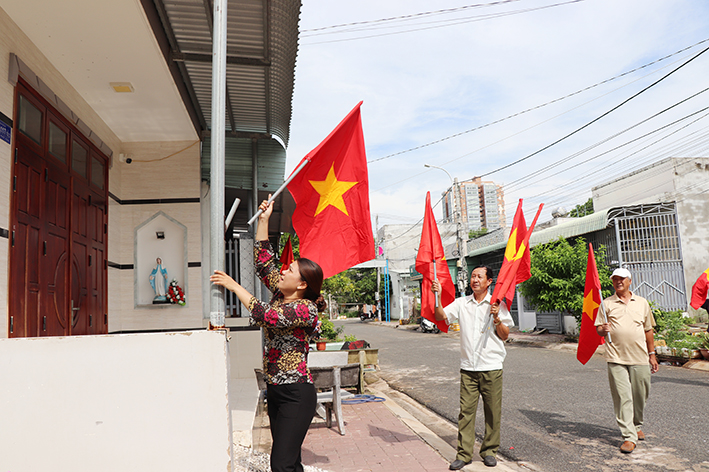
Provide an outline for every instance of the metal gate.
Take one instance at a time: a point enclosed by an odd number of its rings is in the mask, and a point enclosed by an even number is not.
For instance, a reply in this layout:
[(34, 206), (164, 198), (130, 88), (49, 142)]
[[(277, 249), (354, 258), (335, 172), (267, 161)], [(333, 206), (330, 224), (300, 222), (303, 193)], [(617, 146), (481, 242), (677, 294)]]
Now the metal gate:
[(685, 285), (677, 216), (674, 202), (632, 206), (614, 209), (609, 212), (609, 224), (615, 227), (616, 241), (615, 247), (609, 246), (609, 255), (618, 266), (628, 268), (633, 276), (631, 290), (667, 310), (685, 310), (687, 306), (687, 299), (684, 289)]
[[(253, 239), (240, 234), (238, 237), (228, 238), (225, 243), (225, 263), (226, 273), (233, 277), (235, 281), (243, 287), (250, 293), (255, 294), (254, 286)], [(236, 295), (232, 292), (227, 290), (225, 294), (226, 317), (235, 317), (248, 316), (248, 312), (243, 306)]]

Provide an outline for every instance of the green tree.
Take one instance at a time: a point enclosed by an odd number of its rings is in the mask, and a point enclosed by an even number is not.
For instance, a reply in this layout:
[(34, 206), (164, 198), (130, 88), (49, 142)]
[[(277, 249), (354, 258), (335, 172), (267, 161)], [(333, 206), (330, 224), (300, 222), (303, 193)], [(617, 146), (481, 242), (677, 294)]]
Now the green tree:
[(569, 212), (569, 217), (581, 217), (589, 215), (594, 213), (593, 202), (592, 198), (590, 198), (583, 204), (576, 205), (574, 209)]
[[(375, 297), (376, 289), (376, 269), (349, 269), (340, 273), (325, 279), (323, 283), (322, 291), (330, 294), (340, 303), (361, 303), (374, 304), (376, 299)], [(293, 252), (296, 259), (300, 257), (299, 246), (299, 239), (296, 233), (290, 234)], [(282, 233), (279, 239), (279, 256), (288, 241), (289, 233)], [(384, 301), (385, 285), (384, 274), (382, 274), (380, 293), (381, 300)], [(390, 296), (392, 292), (391, 283), (390, 284)]]
[[(536, 247), (531, 250), (531, 278), (520, 285), (519, 290), (538, 311), (554, 311), (567, 312), (575, 316), (577, 320), (581, 319), (585, 285), (588, 250), (588, 245), (583, 238), (578, 238), (573, 245), (563, 238)], [(610, 280), (610, 270), (605, 263), (605, 246), (594, 248), (594, 252), (603, 294), (603, 299), (611, 295), (612, 284)]]
[(278, 254), (280, 255), (284, 248), (288, 240), (288, 237), (291, 236), (291, 245), (293, 250), (294, 258), (296, 259), (300, 257), (299, 246), (299, 239), (296, 233), (291, 234), (289, 233), (281, 233), (279, 240)]
[[(325, 280), (323, 284), (323, 291), (329, 293), (340, 303), (361, 303), (374, 304), (376, 299), (376, 269), (348, 269)], [(383, 273), (380, 288), (380, 300), (384, 300), (385, 281)], [(390, 284), (390, 296), (392, 292), (391, 283)]]
[(355, 285), (348, 273), (348, 271), (345, 271), (328, 278), (323, 281), (322, 291), (331, 294), (339, 303), (352, 303), (355, 292)]
[(482, 227), (481, 229), (477, 230), (470, 230), (468, 236), (469, 239), (474, 239), (484, 235), (487, 234), (488, 230), (486, 227)]

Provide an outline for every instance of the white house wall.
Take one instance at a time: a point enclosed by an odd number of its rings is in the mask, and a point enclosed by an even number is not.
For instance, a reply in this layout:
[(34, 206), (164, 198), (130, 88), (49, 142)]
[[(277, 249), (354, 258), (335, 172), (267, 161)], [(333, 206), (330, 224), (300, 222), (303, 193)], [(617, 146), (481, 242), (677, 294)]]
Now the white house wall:
[[(676, 201), (685, 279), (686, 291), (689, 300), (691, 296), (692, 286), (701, 273), (709, 267), (709, 253), (707, 249), (707, 239), (709, 232), (709, 158), (692, 158), (679, 163), (675, 179), (677, 191), (677, 197)], [(688, 310), (691, 315), (696, 315), (697, 311), (688, 306)]]
[[(202, 327), (201, 286), (203, 282), (200, 270), (196, 263), (201, 263), (200, 204), (200, 145), (192, 129), (182, 141), (157, 142), (122, 142), (74, 88), (30, 40), (1, 7), (0, 10), (0, 112), (13, 119), (15, 87), (8, 81), (10, 54), (15, 53), (47, 87), (54, 93), (113, 151), (112, 166), (109, 171), (109, 192), (122, 202), (152, 199), (190, 199), (194, 202), (159, 204), (120, 204), (109, 197), (108, 218), (108, 261), (123, 267), (119, 269), (108, 267), (108, 281), (109, 331), (139, 330)], [(124, 267), (133, 265), (134, 229), (160, 210), (187, 227), (187, 261), (194, 264), (188, 270), (188, 307), (175, 307), (134, 309), (133, 270)], [(13, 146), (0, 140), (0, 228), (9, 230)], [(0, 237), (0, 313), (0, 338), (7, 338), (8, 300), (8, 240)], [(133, 160), (132, 164), (120, 163), (119, 154), (129, 155)]]
[[(408, 271), (410, 266), (414, 264), (421, 237), (422, 225), (418, 224), (412, 230), (412, 225), (386, 225), (379, 229), (377, 236), (378, 241), (383, 245), (384, 252), (384, 256), (389, 262), (389, 269), (393, 271)], [(437, 223), (444, 248), (455, 245), (456, 239), (456, 225), (453, 223), (441, 223)], [(449, 258), (453, 257), (449, 254), (445, 255)]]
[[(639, 203), (676, 202), (685, 284), (684, 288), (688, 302), (691, 296), (691, 289), (698, 276), (709, 266), (709, 259), (707, 255), (707, 234), (709, 234), (709, 198), (709, 158), (668, 158), (592, 189), (594, 208), (597, 211), (611, 207), (623, 206)], [(696, 315), (695, 309), (688, 307), (689, 314)]]
[(667, 159), (596, 187), (592, 188), (593, 207), (596, 212), (610, 207), (627, 206), (642, 203), (655, 203), (659, 201), (672, 201), (672, 196), (675, 189), (675, 185), (672, 174), (673, 170), (672, 160)]
[(229, 471), (232, 457), (231, 420), (228, 393), (230, 347), (224, 333), (203, 331), (191, 332), (62, 337), (0, 340), (0, 377), (6, 380), (0, 393), (3, 423), (0, 433), (0, 462), (3, 471), (109, 472), (200, 471)]
[[(195, 263), (201, 263), (200, 196), (200, 175), (199, 142), (193, 141), (164, 143), (124, 143), (121, 151), (133, 160), (130, 165), (115, 158), (113, 171), (119, 174), (117, 190), (109, 185), (109, 190), (124, 204), (120, 204), (111, 197), (109, 211), (109, 261), (126, 268), (108, 267), (109, 296), (109, 332), (159, 329), (202, 328), (202, 271)], [(187, 306), (174, 305), (145, 308), (134, 308), (134, 229), (161, 211), (187, 228), (187, 263), (192, 262), (194, 267), (187, 268)], [(149, 199), (193, 199), (188, 203), (142, 203)], [(136, 274), (146, 278), (150, 274)]]

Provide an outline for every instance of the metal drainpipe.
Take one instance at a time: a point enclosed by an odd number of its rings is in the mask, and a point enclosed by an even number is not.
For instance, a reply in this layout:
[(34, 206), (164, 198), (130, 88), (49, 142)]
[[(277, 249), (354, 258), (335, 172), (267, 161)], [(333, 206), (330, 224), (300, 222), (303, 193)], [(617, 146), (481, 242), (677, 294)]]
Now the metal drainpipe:
[[(255, 215), (258, 210), (260, 202), (258, 196), (258, 144), (257, 139), (253, 138), (251, 146), (252, 154), (252, 215)], [(261, 291), (261, 280), (256, 272), (254, 275), (254, 296), (258, 299), (260, 299)], [(257, 219), (251, 228), (255, 239), (256, 232), (259, 222)]]
[[(212, 64), (212, 100), (211, 107), (212, 113), (210, 177), (211, 186), (210, 225), (210, 266), (212, 270), (224, 270), (225, 258), (224, 226), (225, 172), (225, 118), (226, 96), (226, 70), (227, 0), (215, 0), (214, 7), (213, 53)], [(225, 324), (225, 303), (224, 288), (217, 285), (211, 284), (210, 295), (210, 324), (212, 328), (223, 328)]]

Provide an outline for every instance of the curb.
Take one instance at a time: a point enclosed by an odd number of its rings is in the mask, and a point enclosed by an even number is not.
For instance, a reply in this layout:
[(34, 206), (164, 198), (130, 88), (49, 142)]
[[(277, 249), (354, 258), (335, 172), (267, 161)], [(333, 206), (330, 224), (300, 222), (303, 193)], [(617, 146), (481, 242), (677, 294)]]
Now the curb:
[[(393, 389), (381, 378), (366, 387), (378, 396), (385, 398), (385, 404), (389, 410), (428, 445), (432, 448), (448, 462), (452, 462), (456, 456), (456, 449), (426, 426), (423, 421), (430, 423), (434, 421), (447, 424), (450, 428), (453, 435), (457, 435), (457, 427), (445, 419), (441, 417), (405, 394)], [(519, 463), (507, 461), (498, 454), (498, 462), (495, 469), (507, 472), (518, 472), (538, 469), (525, 463)], [(473, 456), (473, 462), (461, 469), (465, 472), (478, 472), (492, 469), (483, 464), (477, 452)], [(423, 419), (417, 418), (399, 403), (404, 403), (410, 408), (416, 410), (418, 415), (429, 417)], [(476, 439), (476, 451), (479, 449), (480, 442)], [(392, 397), (396, 397), (395, 401)]]

